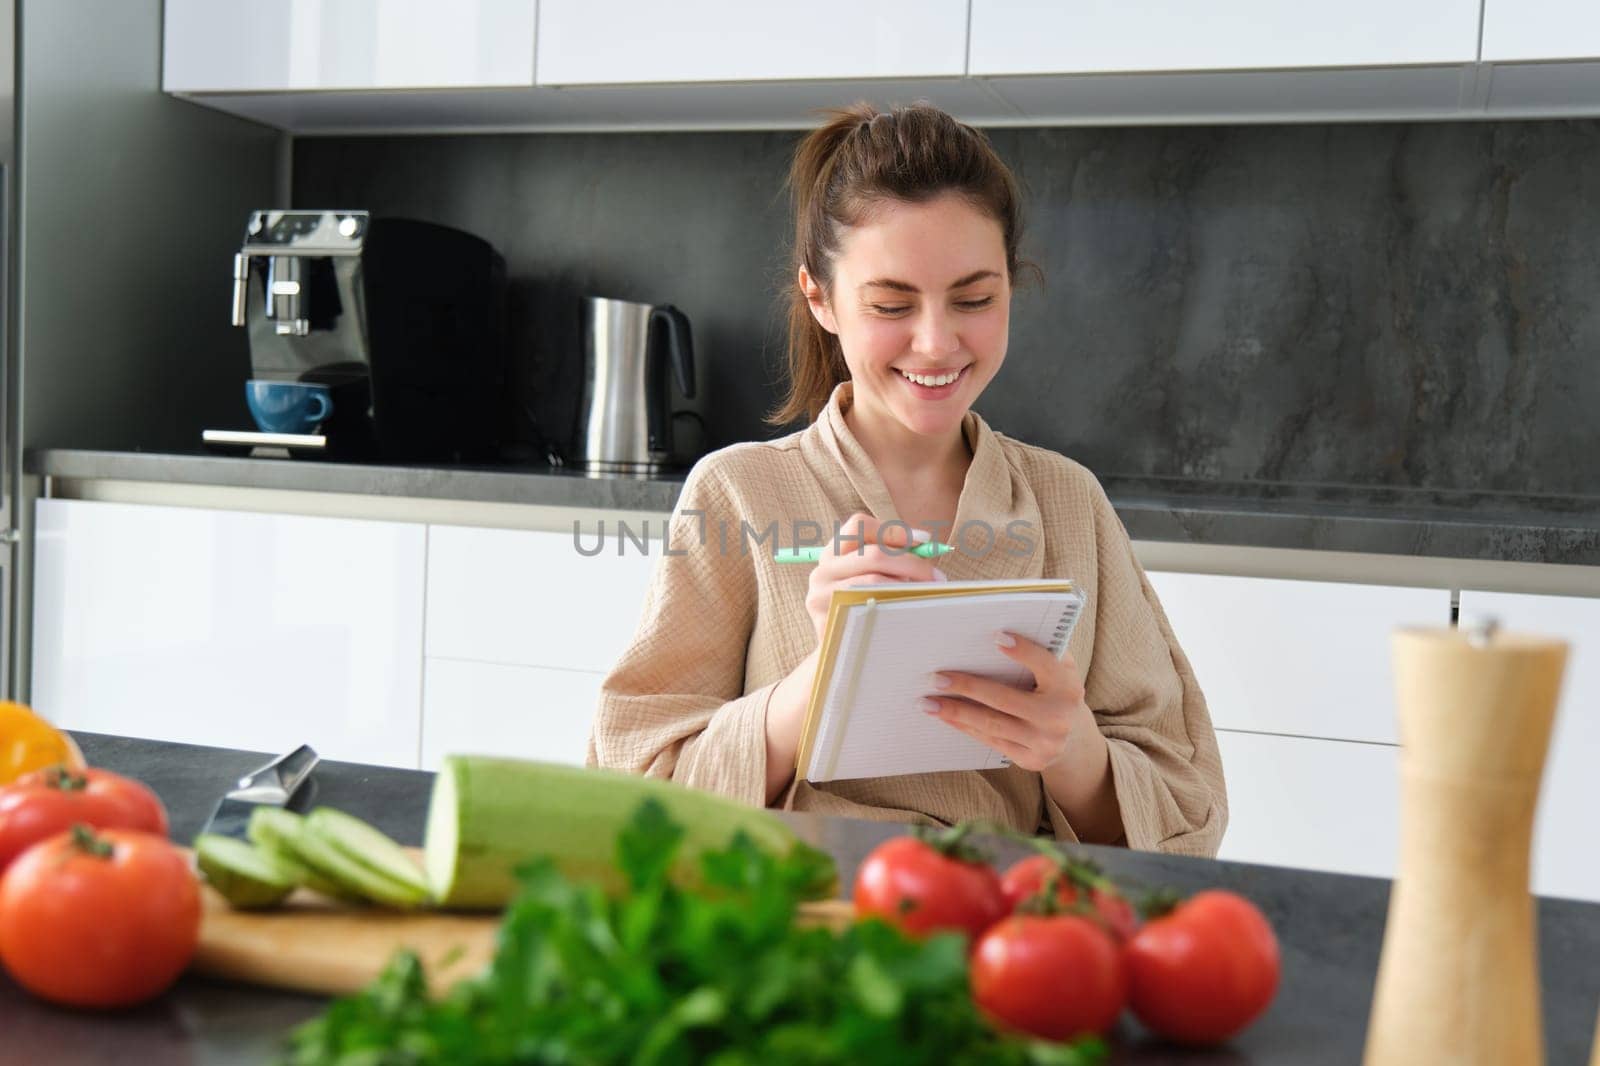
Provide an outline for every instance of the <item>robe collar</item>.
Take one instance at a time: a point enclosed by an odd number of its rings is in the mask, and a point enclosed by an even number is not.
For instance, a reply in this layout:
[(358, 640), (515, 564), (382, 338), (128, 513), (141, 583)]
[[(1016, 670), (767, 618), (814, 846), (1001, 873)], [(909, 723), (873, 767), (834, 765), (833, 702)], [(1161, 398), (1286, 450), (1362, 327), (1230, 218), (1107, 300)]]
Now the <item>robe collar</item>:
[[(1042, 576), (1045, 538), (1039, 505), (1030, 485), (1009, 460), (1000, 438), (975, 411), (969, 410), (962, 420), (962, 432), (973, 454), (958, 501), (954, 528), (941, 532), (941, 539), (959, 548), (937, 560), (940, 567), (954, 580), (1001, 579)], [(836, 460), (869, 513), (881, 520), (899, 519), (894, 502), (874, 463), (846, 424), (845, 415), (853, 399), (853, 383), (847, 380), (837, 385), (813, 426), (828, 453)]]

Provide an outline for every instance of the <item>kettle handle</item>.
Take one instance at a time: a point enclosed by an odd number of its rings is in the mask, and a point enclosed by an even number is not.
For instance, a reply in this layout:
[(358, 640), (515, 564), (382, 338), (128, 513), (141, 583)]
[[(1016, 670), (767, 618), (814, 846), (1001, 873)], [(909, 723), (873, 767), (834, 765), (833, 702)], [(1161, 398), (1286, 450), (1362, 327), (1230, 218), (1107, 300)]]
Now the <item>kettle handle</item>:
[(672, 305), (663, 305), (652, 309), (651, 316), (652, 326), (659, 319), (665, 327), (668, 353), (679, 390), (684, 397), (693, 398), (695, 393), (695, 380), (692, 336), (689, 322), (685, 314)]

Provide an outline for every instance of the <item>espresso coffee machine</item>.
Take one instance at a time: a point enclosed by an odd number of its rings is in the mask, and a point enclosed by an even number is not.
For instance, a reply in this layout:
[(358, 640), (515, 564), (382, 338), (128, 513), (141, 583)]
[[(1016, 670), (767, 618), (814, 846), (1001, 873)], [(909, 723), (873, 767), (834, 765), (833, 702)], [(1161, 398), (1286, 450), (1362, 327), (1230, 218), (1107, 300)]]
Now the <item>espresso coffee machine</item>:
[(495, 459), (500, 445), (506, 361), (504, 261), (486, 241), (452, 228), (419, 221), (370, 217), (366, 211), (260, 210), (250, 216), (243, 245), (234, 260), (232, 324), (247, 329), (253, 380), (326, 385), (333, 409), (315, 432), (287, 434), (234, 430), (205, 430), (204, 442), (222, 451), (275, 445), (293, 454), (338, 459), (471, 461)]

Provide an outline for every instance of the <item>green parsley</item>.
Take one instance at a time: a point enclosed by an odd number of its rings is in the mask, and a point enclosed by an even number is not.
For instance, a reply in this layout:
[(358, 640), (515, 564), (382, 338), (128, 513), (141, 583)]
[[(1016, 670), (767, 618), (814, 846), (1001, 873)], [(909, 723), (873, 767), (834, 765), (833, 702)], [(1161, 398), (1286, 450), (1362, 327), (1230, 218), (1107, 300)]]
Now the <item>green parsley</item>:
[(421, 965), (413, 954), (398, 953), (381, 977), (360, 994), (340, 1000), (290, 1035), (284, 1061), (292, 1066), (379, 1066), (632, 1063), (641, 1066), (765, 1066), (864, 1062), (1088, 1065), (1105, 1055), (1098, 1040), (1059, 1045), (1000, 1036), (980, 1017), (969, 996), (965, 944), (955, 934), (914, 941), (878, 920), (855, 924), (843, 932), (796, 926), (798, 902), (834, 872), (830, 858), (804, 846), (778, 859), (740, 835), (725, 849), (703, 855), (704, 886), (694, 892), (673, 886), (667, 874), (683, 833), (657, 802), (641, 806), (616, 843), (617, 860), (631, 888), (617, 899), (563, 877), (549, 860), (537, 860), (521, 872), (522, 889), (505, 914), (494, 960), (484, 975), (459, 983), (443, 1000), (429, 1001)]

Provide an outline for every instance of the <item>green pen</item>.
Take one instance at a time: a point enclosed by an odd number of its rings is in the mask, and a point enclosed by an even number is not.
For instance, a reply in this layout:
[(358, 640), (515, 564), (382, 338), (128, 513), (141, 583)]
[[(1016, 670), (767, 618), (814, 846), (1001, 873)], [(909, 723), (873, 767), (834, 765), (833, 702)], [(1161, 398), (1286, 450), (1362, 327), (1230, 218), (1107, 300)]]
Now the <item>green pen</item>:
[[(774, 554), (774, 561), (778, 563), (815, 563), (819, 561), (823, 548), (819, 546), (777, 549)], [(920, 543), (907, 551), (899, 552), (925, 558), (934, 558), (955, 550), (955, 546), (934, 541)], [(855, 538), (847, 538), (850, 542), (860, 544)]]

